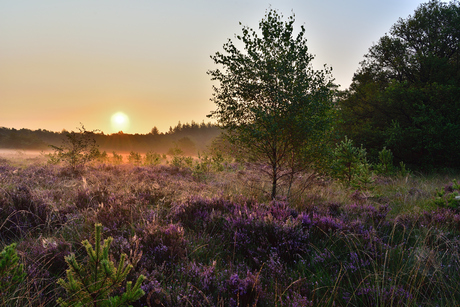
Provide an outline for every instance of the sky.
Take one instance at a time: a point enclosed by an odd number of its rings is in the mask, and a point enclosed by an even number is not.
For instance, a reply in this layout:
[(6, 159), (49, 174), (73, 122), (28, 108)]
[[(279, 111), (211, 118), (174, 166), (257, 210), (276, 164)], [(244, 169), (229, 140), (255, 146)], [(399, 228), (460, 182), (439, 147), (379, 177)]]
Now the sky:
[(87, 130), (99, 130), (107, 134), (117, 132), (147, 134), (155, 125), (162, 133), (178, 123), (210, 121), (206, 115), (216, 108), (211, 100), (213, 83), (206, 72), (217, 68), (210, 57), (218, 51), (223, 51), (222, 46), (229, 38), (236, 42), (235, 34), (241, 34), (242, 24), (258, 31), (258, 24), (268, 8), (276, 9), (286, 18), (294, 13), (296, 30), (305, 25), (307, 43), (310, 53), (314, 55), (313, 68), (320, 70), (325, 64), (333, 69), (332, 74), (341, 89), (347, 89), (367, 50), (384, 35), (399, 18), (407, 18), (424, 1), (410, 0), (175, 0), (162, 1), (153, 0), (0, 0), (0, 127), (36, 129), (44, 129), (52, 131), (75, 130), (82, 123)]

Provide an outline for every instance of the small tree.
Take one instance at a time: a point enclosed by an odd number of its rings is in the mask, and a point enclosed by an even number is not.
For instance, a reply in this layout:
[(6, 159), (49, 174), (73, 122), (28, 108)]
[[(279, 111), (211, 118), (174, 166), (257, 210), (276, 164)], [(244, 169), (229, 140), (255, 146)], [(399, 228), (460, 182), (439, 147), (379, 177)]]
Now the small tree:
[(128, 157), (128, 161), (133, 164), (136, 165), (140, 165), (142, 161), (142, 159), (141, 154), (137, 152), (131, 151)]
[(119, 164), (123, 163), (123, 156), (118, 154), (114, 151), (112, 153), (112, 159), (111, 159), (114, 164)]
[(379, 161), (377, 165), (376, 164), (376, 169), (377, 173), (384, 175), (388, 175), (392, 174), (394, 170), (393, 161), (393, 155), (391, 151), (385, 147), (378, 154)]
[(65, 132), (65, 138), (60, 146), (49, 145), (56, 152), (50, 155), (50, 161), (55, 162), (63, 161), (68, 164), (73, 171), (75, 171), (86, 164), (88, 162), (97, 158), (99, 152), (97, 143), (94, 137), (96, 130), (92, 131), (87, 131), (81, 123), (81, 127), (77, 128), (80, 131)]
[(155, 152), (150, 151), (146, 153), (144, 159), (144, 165), (158, 165), (162, 163), (162, 156), (159, 154)]
[(365, 148), (361, 147), (355, 147), (352, 140), (346, 137), (340, 144), (337, 144), (333, 152), (333, 160), (331, 163), (331, 172), (332, 176), (346, 182), (349, 186), (354, 179), (363, 176), (369, 178), (370, 174), (369, 165), (366, 158), (367, 153)]
[(330, 69), (315, 71), (310, 64), (314, 57), (309, 53), (304, 36), (306, 30), (302, 26), (298, 35), (294, 35), (294, 16), (289, 17), (285, 23), (276, 10), (269, 9), (259, 25), (262, 36), (258, 35), (253, 29), (243, 26), (242, 36), (235, 36), (244, 46), (244, 52), (239, 50), (230, 39), (223, 47), (227, 54), (217, 53), (211, 57), (215, 63), (222, 66), (223, 70), (219, 69), (208, 71), (212, 78), (220, 83), (220, 87), (214, 87), (213, 101), (217, 104), (217, 109), (207, 116), (216, 118), (221, 127), (225, 129), (227, 138), (234, 144), (246, 149), (246, 159), (270, 165), (267, 173), (271, 179), (272, 185), (271, 198), (276, 197), (279, 180), (284, 176), (292, 176), (292, 172), (285, 170), (292, 166), (303, 168), (309, 161), (305, 161), (305, 150), (313, 139), (327, 130), (331, 121), (330, 114), (332, 109), (333, 87)]
[(62, 307), (73, 306), (92, 306), (96, 307), (111, 306), (128, 306), (129, 303), (137, 300), (144, 295), (144, 291), (140, 287), (145, 278), (142, 274), (133, 286), (131, 281), (126, 282), (126, 286), (121, 296), (111, 296), (112, 292), (119, 290), (122, 286), (128, 274), (132, 268), (132, 265), (126, 263), (126, 254), (122, 254), (117, 267), (109, 258), (109, 251), (110, 245), (113, 240), (111, 236), (102, 242), (101, 234), (102, 224), (95, 224), (95, 248), (86, 239), (82, 242), (88, 255), (86, 262), (82, 264), (78, 263), (74, 254), (64, 258), (69, 266), (67, 272), (67, 281), (59, 279), (58, 284), (65, 288), (69, 295), (67, 299), (59, 298), (58, 302)]

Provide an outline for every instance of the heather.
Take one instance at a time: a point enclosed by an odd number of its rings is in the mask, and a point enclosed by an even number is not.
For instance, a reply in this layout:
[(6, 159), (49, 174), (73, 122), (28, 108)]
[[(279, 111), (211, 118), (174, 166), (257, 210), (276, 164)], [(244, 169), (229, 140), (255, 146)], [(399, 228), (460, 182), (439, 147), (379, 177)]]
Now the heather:
[[(111, 237), (107, 261), (131, 267), (124, 277), (133, 282), (144, 276), (141, 288), (145, 294), (131, 304), (135, 306), (454, 306), (460, 302), (460, 262), (459, 251), (460, 218), (459, 203), (455, 198), (460, 191), (454, 175), (429, 175), (401, 173), (372, 175), (371, 184), (354, 186), (345, 181), (318, 174), (302, 173), (304, 179), (289, 187), (280, 182), (278, 198), (270, 200), (270, 187), (260, 175), (260, 165), (208, 159), (203, 156), (188, 163), (163, 162), (159, 164), (92, 162), (76, 171), (64, 164), (51, 164), (36, 159), (19, 164), (7, 159), (0, 160), (0, 234), (1, 238), (0, 289), (3, 306), (56, 306), (59, 299), (70, 299), (69, 293), (63, 286), (71, 258), (80, 263), (85, 263), (89, 244), (95, 247), (94, 224), (100, 224), (103, 239)], [(127, 283), (119, 282), (109, 295), (121, 297), (127, 288)]]

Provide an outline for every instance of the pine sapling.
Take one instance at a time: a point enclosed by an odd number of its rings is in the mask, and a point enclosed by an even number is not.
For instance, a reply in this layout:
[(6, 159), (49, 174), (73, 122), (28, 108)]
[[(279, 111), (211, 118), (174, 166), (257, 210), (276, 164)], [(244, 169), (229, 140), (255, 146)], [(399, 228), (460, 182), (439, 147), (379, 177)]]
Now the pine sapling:
[(16, 244), (14, 243), (7, 246), (1, 251), (0, 256), (0, 301), (2, 306), (7, 304), (6, 301), (10, 299), (13, 293), (17, 290), (17, 286), (24, 281), (26, 275), (24, 272), (23, 265), (19, 263), (19, 258), (16, 251)]
[(118, 296), (110, 296), (115, 291), (120, 290), (128, 274), (132, 268), (132, 265), (127, 263), (126, 258), (126, 254), (121, 254), (118, 267), (109, 258), (109, 249), (113, 238), (109, 237), (101, 243), (101, 236), (102, 224), (95, 224), (95, 248), (86, 240), (82, 241), (87, 253), (86, 261), (81, 265), (76, 259), (75, 254), (68, 255), (65, 260), (69, 266), (67, 272), (67, 281), (59, 279), (58, 284), (65, 288), (68, 293), (67, 299), (59, 298), (58, 302), (62, 307), (73, 306), (93, 306), (97, 307), (112, 306), (126, 306), (130, 303), (137, 300), (145, 294), (140, 287), (145, 278), (141, 274), (133, 286), (131, 281), (126, 282), (125, 292)]

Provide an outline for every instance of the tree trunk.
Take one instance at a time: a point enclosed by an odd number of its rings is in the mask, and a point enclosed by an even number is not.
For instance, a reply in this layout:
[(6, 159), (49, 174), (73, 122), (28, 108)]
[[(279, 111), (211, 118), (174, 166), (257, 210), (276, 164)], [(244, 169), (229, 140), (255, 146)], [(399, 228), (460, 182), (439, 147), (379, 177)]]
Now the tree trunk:
[(277, 169), (276, 165), (273, 165), (272, 170), (272, 186), (271, 199), (274, 200), (276, 196), (277, 190), (277, 178), (278, 180), (277, 173)]

